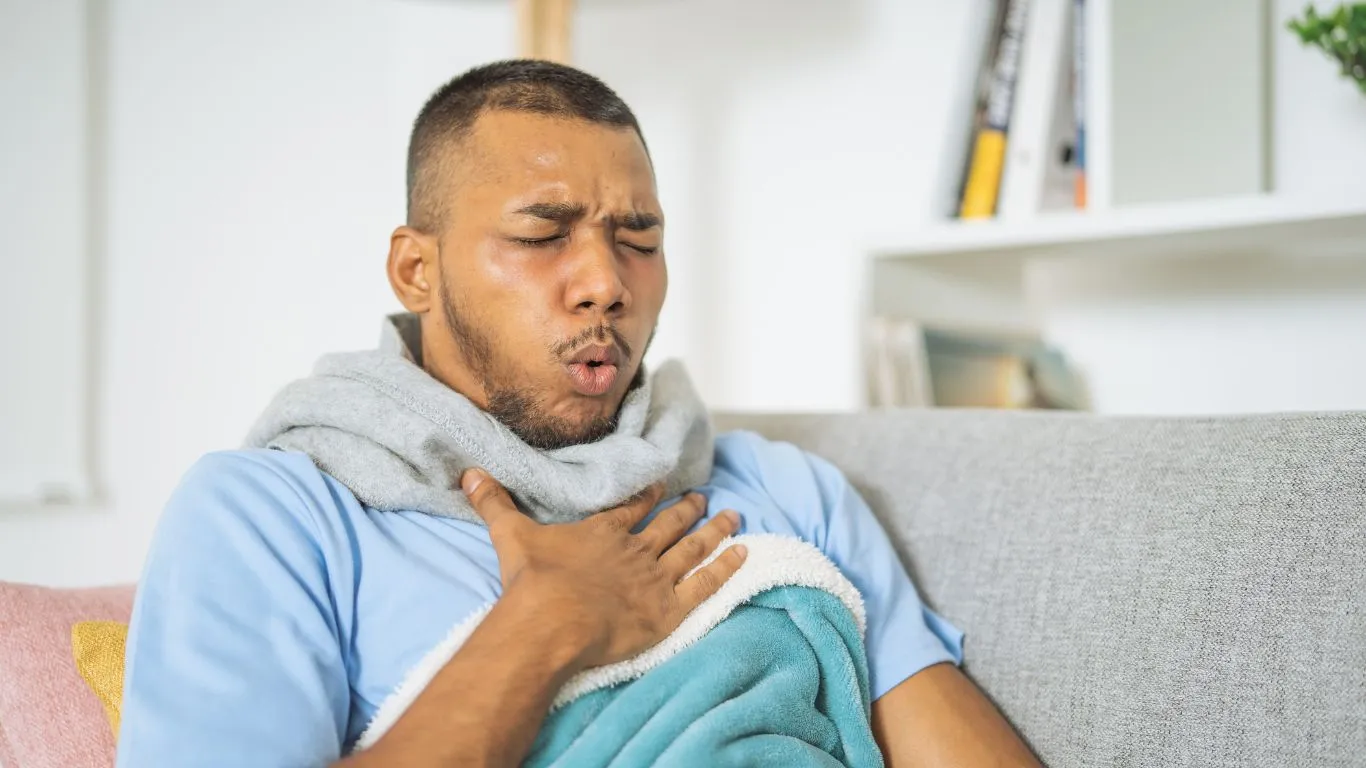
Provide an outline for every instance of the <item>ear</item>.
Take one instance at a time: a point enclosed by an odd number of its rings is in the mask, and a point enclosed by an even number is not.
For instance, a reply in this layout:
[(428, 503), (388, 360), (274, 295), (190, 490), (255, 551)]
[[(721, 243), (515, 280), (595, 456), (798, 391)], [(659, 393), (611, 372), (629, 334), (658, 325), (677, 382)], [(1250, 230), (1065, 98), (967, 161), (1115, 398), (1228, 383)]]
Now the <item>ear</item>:
[(438, 299), (435, 288), (439, 278), (438, 254), (439, 250), (436, 238), (405, 225), (397, 228), (391, 236), (387, 265), (387, 272), (391, 287), (399, 301), (409, 312), (421, 314), (430, 310)]

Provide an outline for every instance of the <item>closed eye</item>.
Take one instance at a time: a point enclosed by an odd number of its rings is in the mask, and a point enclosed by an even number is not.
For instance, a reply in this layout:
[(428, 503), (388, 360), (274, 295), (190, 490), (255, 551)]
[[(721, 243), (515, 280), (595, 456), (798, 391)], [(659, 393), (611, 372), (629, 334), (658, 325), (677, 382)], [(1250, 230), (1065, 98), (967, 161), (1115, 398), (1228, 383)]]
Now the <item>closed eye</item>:
[[(542, 238), (512, 238), (514, 242), (527, 247), (545, 247), (567, 238), (567, 234), (557, 234)], [(646, 246), (625, 242), (619, 243), (644, 255), (654, 255), (658, 250), (658, 246)]]
[(544, 246), (548, 245), (563, 239), (567, 236), (559, 233), (545, 238), (514, 238), (514, 241), (522, 245), (533, 247)]

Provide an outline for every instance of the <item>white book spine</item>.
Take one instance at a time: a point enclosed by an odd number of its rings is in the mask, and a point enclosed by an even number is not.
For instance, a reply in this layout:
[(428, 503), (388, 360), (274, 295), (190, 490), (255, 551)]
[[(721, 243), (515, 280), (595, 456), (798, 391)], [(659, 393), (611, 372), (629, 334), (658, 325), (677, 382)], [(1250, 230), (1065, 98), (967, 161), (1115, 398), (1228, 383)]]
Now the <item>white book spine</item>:
[(1045, 180), (1056, 151), (1055, 118), (1060, 108), (1071, 103), (1066, 88), (1070, 75), (1070, 34), (1072, 0), (1033, 0), (1025, 32), (1016, 95), (1011, 118), (1011, 132), (1003, 174), (998, 216), (1003, 219), (1029, 218), (1039, 213), (1044, 207)]

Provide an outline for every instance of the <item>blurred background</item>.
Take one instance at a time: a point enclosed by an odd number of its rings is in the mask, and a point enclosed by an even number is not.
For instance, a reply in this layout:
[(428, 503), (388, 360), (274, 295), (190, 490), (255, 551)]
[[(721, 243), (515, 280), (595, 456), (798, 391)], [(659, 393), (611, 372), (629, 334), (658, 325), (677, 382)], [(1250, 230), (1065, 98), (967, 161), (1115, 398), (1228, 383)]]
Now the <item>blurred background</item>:
[[(651, 147), (666, 213), (671, 290), (651, 358), (683, 357), (705, 398), (717, 409), (782, 411), (901, 406), (1068, 407), (1110, 414), (1188, 414), (1366, 408), (1366, 96), (1356, 27), (1366, 12), (1318, 2), (1322, 23), (1298, 0), (577, 0), (548, 23), (568, 42), (552, 52), (603, 78), (635, 109)], [(381, 316), (398, 308), (383, 277), (388, 234), (404, 217), (403, 174), (407, 130), (426, 96), (453, 75), (527, 46), (528, 6), (555, 0), (0, 0), (0, 579), (71, 585), (135, 580), (161, 505), (183, 471), (203, 452), (235, 446), (274, 392), (325, 352), (373, 346)], [(1349, 57), (1335, 61), (1315, 40)]]

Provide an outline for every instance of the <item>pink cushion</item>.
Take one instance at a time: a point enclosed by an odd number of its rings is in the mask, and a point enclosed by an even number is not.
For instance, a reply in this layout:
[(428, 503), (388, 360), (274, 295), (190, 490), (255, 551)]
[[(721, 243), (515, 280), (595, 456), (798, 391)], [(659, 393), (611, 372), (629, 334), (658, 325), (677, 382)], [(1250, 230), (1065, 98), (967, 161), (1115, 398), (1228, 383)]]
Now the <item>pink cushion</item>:
[(100, 701), (81, 678), (74, 664), (71, 642), (71, 626), (85, 620), (129, 621), (135, 589), (131, 586), (84, 589), (53, 589), (28, 585), (0, 582), (0, 766), (7, 768), (105, 768), (113, 765), (115, 740)]

